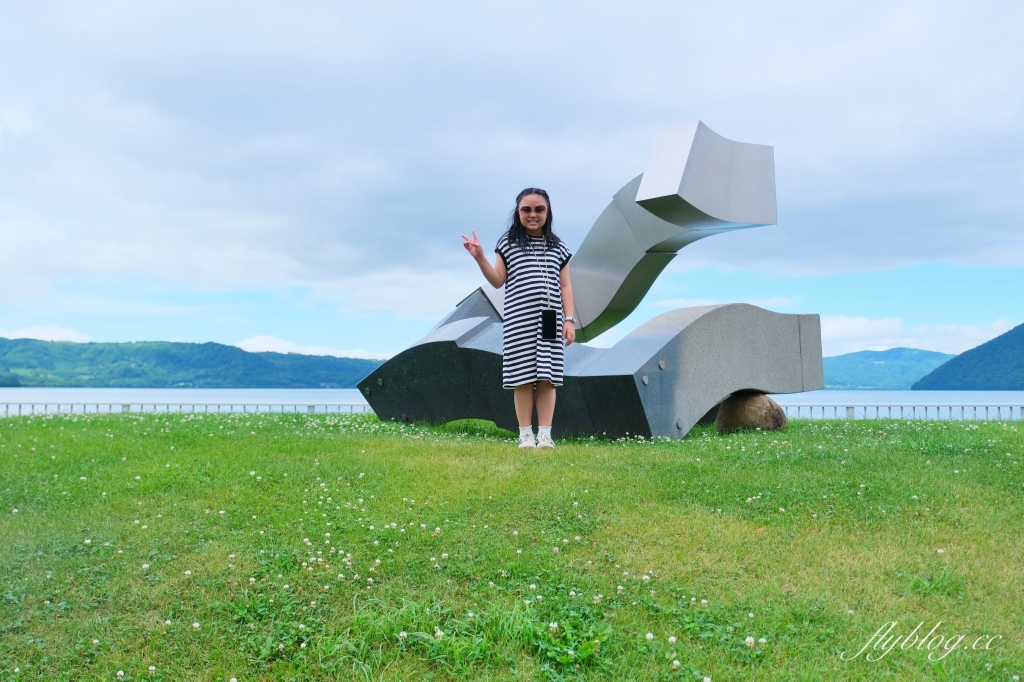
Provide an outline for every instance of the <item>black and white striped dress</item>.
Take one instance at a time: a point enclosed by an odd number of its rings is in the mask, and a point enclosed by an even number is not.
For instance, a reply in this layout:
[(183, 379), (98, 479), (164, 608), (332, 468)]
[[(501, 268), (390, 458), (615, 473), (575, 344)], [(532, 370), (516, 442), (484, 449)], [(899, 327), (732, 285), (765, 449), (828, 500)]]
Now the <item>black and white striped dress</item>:
[[(529, 237), (529, 246), (521, 246), (509, 241), (507, 233), (499, 241), (495, 249), (503, 260), (507, 271), (504, 307), (503, 387), (509, 389), (522, 385), (547, 380), (555, 386), (561, 386), (563, 381), (564, 341), (561, 336), (564, 320), (560, 284), (560, 273), (573, 255), (560, 239), (555, 246), (546, 247), (543, 237)], [(542, 340), (541, 309), (548, 305), (545, 290), (545, 276), (547, 280), (547, 292), (550, 296), (550, 307), (556, 311), (557, 339), (549, 341)]]

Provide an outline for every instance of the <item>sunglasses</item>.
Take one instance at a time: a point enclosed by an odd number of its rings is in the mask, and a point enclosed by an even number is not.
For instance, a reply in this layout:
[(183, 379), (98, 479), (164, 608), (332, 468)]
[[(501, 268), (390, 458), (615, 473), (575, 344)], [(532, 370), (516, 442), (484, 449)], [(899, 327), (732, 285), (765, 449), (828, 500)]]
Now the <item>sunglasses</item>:
[(519, 207), (519, 212), (528, 215), (532, 213), (535, 213), (539, 215), (546, 213), (547, 207), (543, 205), (539, 205), (539, 206), (532, 208), (529, 206), (523, 206)]

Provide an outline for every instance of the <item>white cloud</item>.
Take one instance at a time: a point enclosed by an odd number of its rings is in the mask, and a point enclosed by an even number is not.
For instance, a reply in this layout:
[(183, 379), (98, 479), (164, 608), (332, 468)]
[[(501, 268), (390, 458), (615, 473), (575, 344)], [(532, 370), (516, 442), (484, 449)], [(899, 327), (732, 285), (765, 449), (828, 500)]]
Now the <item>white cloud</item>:
[(288, 353), (368, 359), (388, 359), (395, 353), (373, 353), (360, 349), (333, 349), (322, 346), (304, 345), (271, 336), (263, 335), (244, 339), (234, 345), (248, 352), (265, 352)]
[(885, 350), (898, 347), (916, 348), (947, 353), (958, 354), (983, 343), (1011, 329), (1014, 325), (1008, 319), (1000, 318), (988, 325), (974, 326), (948, 325), (929, 325), (907, 326), (901, 318), (872, 319), (865, 317), (852, 317), (840, 315), (825, 315), (821, 317), (823, 353), (826, 357), (864, 350)]
[(383, 263), (381, 270), (357, 276), (334, 279), (313, 288), (313, 294), (319, 299), (336, 302), (342, 314), (363, 317), (384, 312), (391, 314), (400, 320), (414, 320), (437, 321), (441, 315), (451, 310), (459, 302), (480, 286), (488, 286), (476, 265), (467, 254), (458, 270), (440, 271), (430, 269), (426, 263), (421, 271), (410, 267), (396, 267)]
[[(0, 58), (20, 66), (4, 72), (0, 100), (0, 303), (47, 310), (75, 308), (75, 293), (123, 280), (189, 294), (189, 305), (202, 309), (205, 292), (310, 290), (355, 322), (378, 313), (403, 320), (435, 320), (480, 282), (458, 236), (472, 228), (493, 245), (517, 190), (528, 185), (546, 186), (553, 194), (557, 230), (575, 250), (615, 191), (644, 168), (657, 129), (699, 117), (726, 138), (775, 145), (780, 225), (716, 236), (688, 247), (673, 267), (761, 270), (789, 276), (889, 269), (925, 262), (1021, 266), (1024, 258), (1024, 45), (1018, 37), (1024, 4), (1001, 1), (869, 0), (860, 3), (663, 1), (550, 3), (452, 0), (434, 4), (336, 3), (320, 0), (291, 4), (236, 0), (139, 3), (101, 0), (88, 3), (7, 3), (0, 12)], [(152, 328), (128, 310), (88, 322), (92, 331)], [(544, 107), (521, 107), (521, 95), (532, 74), (543, 74)], [(230, 334), (231, 340), (257, 331), (289, 336), (284, 323)], [(544, 17), (531, 25), (531, 50), (522, 49), (522, 17)], [(791, 306), (791, 298), (748, 299), (776, 309)], [(712, 301), (679, 299), (651, 305), (667, 308)], [(219, 318), (238, 317), (237, 309), (226, 305)]]
[[(402, 283), (373, 304), (401, 311), (409, 290), (433, 288), (430, 272), (452, 269), (460, 257), (458, 234), (474, 226), (493, 241), (517, 189), (535, 183), (553, 191), (559, 229), (575, 247), (616, 190), (643, 169), (656, 129), (699, 117), (726, 137), (776, 146), (780, 225), (709, 239), (687, 248), (690, 263), (799, 272), (885, 268), (928, 261), (1024, 264), (1021, 188), (1024, 184), (1024, 53), (1015, 28), (1024, 20), (1022, 5), (1002, 2), (870, 1), (854, 5), (642, 1), (629, 13), (612, 2), (546, 4), (449, 2), (420, 7), (367, 3), (174, 2), (141, 7), (115, 0), (100, 0), (84, 11), (73, 3), (31, 3), (2, 10), (0, 56), (18, 55), (23, 67), (6, 74), (0, 96), (1, 203), (0, 296), (77, 278), (139, 277), (208, 288), (330, 286), (392, 267), (423, 274), (418, 286)], [(524, 110), (518, 96), (526, 73), (545, 73), (546, 106)], [(521, 49), (522, 16), (543, 15), (529, 50)]]
[(89, 336), (77, 330), (50, 325), (46, 326), (24, 327), (10, 331), (0, 330), (0, 337), (11, 339), (32, 339), (48, 341), (67, 341), (85, 343), (89, 341)]

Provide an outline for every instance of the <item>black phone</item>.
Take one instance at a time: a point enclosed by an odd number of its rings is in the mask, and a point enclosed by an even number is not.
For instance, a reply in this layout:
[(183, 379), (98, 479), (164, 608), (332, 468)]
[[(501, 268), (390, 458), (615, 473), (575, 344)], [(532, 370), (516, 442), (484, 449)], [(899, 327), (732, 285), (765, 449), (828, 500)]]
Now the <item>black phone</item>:
[(552, 309), (541, 309), (542, 340), (557, 340), (558, 336), (557, 331), (557, 317), (556, 310)]

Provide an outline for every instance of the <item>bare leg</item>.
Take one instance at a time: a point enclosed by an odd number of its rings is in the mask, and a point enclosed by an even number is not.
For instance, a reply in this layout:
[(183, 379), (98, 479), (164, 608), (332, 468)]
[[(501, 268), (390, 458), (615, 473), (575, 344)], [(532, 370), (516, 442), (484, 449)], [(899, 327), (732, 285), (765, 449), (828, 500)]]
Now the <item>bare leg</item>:
[(532, 427), (532, 421), (534, 402), (534, 386), (532, 383), (518, 386), (514, 388), (514, 401), (515, 409), (518, 421), (520, 427)]
[(556, 398), (556, 389), (549, 381), (541, 381), (537, 383), (537, 396), (536, 396), (538, 420), (538, 426), (545, 426), (550, 427), (552, 424)]

